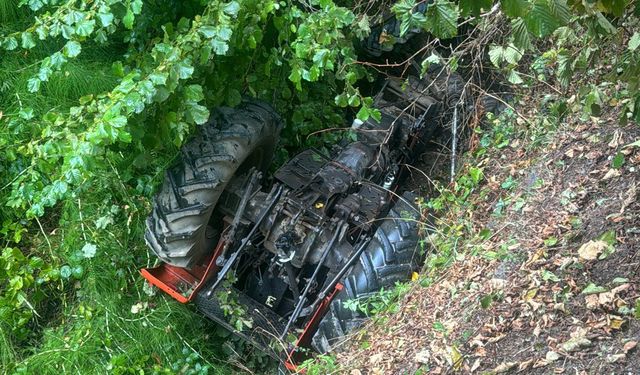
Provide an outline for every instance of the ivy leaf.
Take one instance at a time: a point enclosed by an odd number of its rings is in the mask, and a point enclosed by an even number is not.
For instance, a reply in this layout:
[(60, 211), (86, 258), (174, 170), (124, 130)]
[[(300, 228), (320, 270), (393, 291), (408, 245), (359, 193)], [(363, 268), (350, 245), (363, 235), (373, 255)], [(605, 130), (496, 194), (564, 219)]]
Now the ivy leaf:
[(200, 27), (198, 31), (206, 38), (208, 39), (212, 38), (217, 35), (217, 32), (215, 27), (210, 25), (205, 25)]
[(122, 20), (125, 27), (126, 28), (130, 30), (133, 28), (134, 18), (135, 17), (133, 12), (131, 9), (127, 9), (127, 11), (125, 15)]
[(143, 1), (141, 0), (133, 0), (131, 3), (131, 9), (134, 14), (140, 14), (143, 6)]
[(2, 44), (2, 47), (10, 51), (16, 49), (18, 46), (17, 40), (13, 37), (9, 37), (5, 39)]
[(357, 118), (363, 122), (367, 121), (371, 115), (371, 113), (370, 109), (364, 106), (362, 107), (361, 107), (357, 114)]
[(32, 48), (36, 45), (33, 39), (33, 35), (29, 32), (23, 32), (21, 35), (21, 44), (22, 48), (26, 49), (30, 49)]
[(71, 40), (66, 43), (63, 49), (63, 55), (69, 58), (73, 58), (79, 55), (81, 51), (81, 44), (76, 41)]
[(238, 14), (240, 7), (239, 3), (236, 1), (232, 1), (226, 5), (223, 10), (227, 14), (234, 17)]
[(201, 105), (197, 104), (193, 104), (188, 107), (186, 113), (188, 118), (190, 118), (195, 124), (201, 125), (207, 122), (209, 118), (209, 112), (207, 108)]
[(71, 276), (72, 272), (70, 267), (67, 265), (65, 265), (61, 267), (59, 273), (60, 271), (60, 276), (65, 279), (67, 279)]
[(98, 13), (97, 16), (100, 21), (100, 22), (103, 27), (107, 27), (112, 24), (114, 17), (112, 13)]
[(93, 32), (95, 25), (95, 20), (91, 19), (87, 20), (83, 20), (78, 23), (77, 23), (75, 31), (77, 35), (81, 36), (86, 37), (90, 36)]
[(84, 258), (92, 258), (94, 257), (96, 253), (97, 247), (95, 244), (89, 243), (85, 243), (81, 251)]
[(460, 13), (456, 4), (448, 0), (437, 0), (427, 8), (426, 14), (429, 31), (439, 38), (450, 38), (457, 35), (457, 23)]
[(196, 103), (204, 99), (203, 88), (199, 85), (195, 84), (193, 85), (188, 85), (185, 89), (184, 94), (185, 92), (185, 99), (192, 102)]
[(19, 117), (23, 119), (28, 121), (34, 117), (34, 112), (32, 108), (28, 107), (23, 107), (25, 108), (21, 108), (19, 112)]
[(176, 64), (175, 67), (177, 73), (179, 78), (181, 79), (185, 79), (190, 78), (194, 71), (194, 67), (191, 64), (189, 60), (183, 60)]
[(224, 26), (218, 30), (217, 34), (220, 39), (224, 41), (228, 41), (231, 39), (232, 33), (232, 29), (228, 27)]
[(211, 45), (213, 50), (216, 55), (225, 55), (229, 48), (227, 43), (219, 39), (214, 39), (211, 41)]
[(27, 82), (27, 87), (29, 92), (35, 92), (39, 91), (41, 80), (36, 77), (31, 77)]

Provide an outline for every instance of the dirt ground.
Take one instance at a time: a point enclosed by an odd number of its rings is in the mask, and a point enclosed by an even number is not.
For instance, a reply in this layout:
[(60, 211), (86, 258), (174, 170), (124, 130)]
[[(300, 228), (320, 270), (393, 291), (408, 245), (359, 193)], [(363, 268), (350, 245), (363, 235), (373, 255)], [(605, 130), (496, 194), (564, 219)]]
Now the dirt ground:
[[(534, 148), (525, 140), (512, 140), (510, 145), (484, 158), (485, 196), (475, 196), (475, 211), (459, 213), (469, 216), (477, 233), (485, 229), (491, 236), (478, 244), (461, 237), (457, 259), (437, 280), (426, 287), (415, 284), (397, 312), (377, 319), (346, 343), (338, 358), (344, 373), (367, 374), (525, 373), (530, 374), (640, 374), (640, 272), (640, 147), (627, 145), (640, 139), (640, 129), (637, 125), (619, 126), (613, 112), (598, 120), (569, 118), (546, 145)], [(510, 181), (509, 203), (499, 216), (495, 212), (504, 202), (505, 181)]]

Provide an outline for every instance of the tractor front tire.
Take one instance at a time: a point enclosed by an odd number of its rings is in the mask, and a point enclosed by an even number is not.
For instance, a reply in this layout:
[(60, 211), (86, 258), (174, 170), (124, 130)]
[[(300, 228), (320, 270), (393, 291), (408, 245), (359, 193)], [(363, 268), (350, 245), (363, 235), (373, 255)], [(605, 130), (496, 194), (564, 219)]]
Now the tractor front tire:
[(388, 289), (394, 287), (395, 283), (409, 280), (413, 272), (419, 269), (424, 258), (419, 247), (418, 223), (421, 216), (419, 210), (414, 204), (415, 197), (411, 194), (405, 193), (403, 197), (395, 203), (356, 263), (342, 281), (344, 288), (333, 300), (328, 311), (321, 321), (313, 339), (313, 346), (319, 353), (326, 353), (332, 350), (351, 332), (363, 324), (367, 318), (362, 312), (349, 309), (345, 307), (345, 302), (349, 300), (369, 298), (383, 289)]
[(175, 165), (166, 171), (163, 185), (155, 197), (151, 215), (147, 218), (145, 240), (154, 253), (163, 261), (174, 266), (192, 268), (209, 251), (207, 237), (207, 226), (215, 206), (221, 194), (234, 175), (241, 167), (243, 172), (251, 167), (264, 171), (269, 167), (277, 141), (282, 122), (280, 118), (268, 104), (256, 101), (245, 101), (235, 109), (223, 107), (213, 110), (210, 120), (199, 129), (199, 133), (182, 147), (181, 157)]

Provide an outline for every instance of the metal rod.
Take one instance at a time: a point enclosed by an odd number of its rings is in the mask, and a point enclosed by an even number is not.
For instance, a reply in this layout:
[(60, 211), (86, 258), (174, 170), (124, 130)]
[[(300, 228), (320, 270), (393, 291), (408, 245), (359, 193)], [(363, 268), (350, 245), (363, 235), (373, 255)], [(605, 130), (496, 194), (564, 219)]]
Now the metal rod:
[(451, 159), (450, 182), (454, 182), (455, 170), (455, 166), (457, 142), (457, 133), (458, 111), (458, 104), (456, 103), (454, 110), (453, 116), (452, 133), (452, 152)]
[(271, 201), (268, 206), (264, 208), (248, 235), (243, 238), (238, 248), (226, 261), (222, 269), (218, 272), (216, 280), (211, 288), (207, 291), (206, 297), (209, 299), (213, 292), (219, 285), (228, 272), (232, 265), (246, 245), (250, 243), (250, 240), (257, 230), (262, 222), (273, 208), (277, 202), (283, 190), (283, 186), (279, 184)]
[(249, 181), (246, 187), (245, 191), (237, 208), (231, 225), (229, 231), (226, 233), (224, 241), (224, 246), (218, 259), (224, 259), (224, 258), (229, 247), (232, 243), (232, 240), (235, 235), (239, 223), (243, 214), (252, 192), (254, 187), (258, 180), (262, 176), (260, 172), (253, 170)]
[(369, 243), (372, 237), (369, 237), (360, 245), (336, 275), (326, 286), (318, 295), (316, 299), (313, 304), (309, 307), (308, 311), (314, 311), (317, 306), (335, 286), (342, 278), (346, 272), (361, 255), (366, 247)]
[(280, 339), (283, 339), (289, 330), (292, 323), (296, 320), (300, 313), (305, 302), (310, 289), (312, 283), (315, 279), (328, 255), (331, 251), (335, 243), (338, 238), (343, 236), (348, 226), (343, 219), (339, 225), (339, 227), (330, 241), (325, 252), (323, 253), (321, 258), (318, 263), (301, 296), (296, 306), (283, 331), (280, 336)]

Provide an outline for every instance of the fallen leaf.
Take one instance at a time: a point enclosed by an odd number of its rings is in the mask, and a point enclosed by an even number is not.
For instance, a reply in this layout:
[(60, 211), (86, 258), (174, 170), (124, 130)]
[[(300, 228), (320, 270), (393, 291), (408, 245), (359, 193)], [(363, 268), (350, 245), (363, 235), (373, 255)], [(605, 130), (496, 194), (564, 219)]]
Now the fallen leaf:
[(591, 240), (581, 246), (578, 252), (580, 258), (586, 260), (595, 260), (608, 246), (607, 242), (600, 240)]
[(567, 352), (573, 352), (585, 347), (591, 345), (591, 341), (585, 337), (575, 337), (568, 340), (564, 343), (561, 346), (562, 349)]
[(527, 291), (523, 299), (524, 299), (525, 302), (531, 301), (536, 295), (539, 289), (535, 288)]
[(429, 360), (431, 355), (429, 351), (430, 350), (424, 349), (420, 351), (415, 355), (414, 359), (417, 363), (424, 364), (429, 364)]
[(623, 361), (626, 357), (627, 356), (623, 353), (619, 353), (621, 354), (616, 354), (607, 356), (607, 362), (611, 363), (615, 363)]
[(617, 316), (613, 315), (609, 315), (608, 317), (609, 321), (609, 327), (617, 330), (621, 329), (625, 322), (625, 320)]
[(481, 363), (480, 359), (476, 359), (469, 370), (469, 372), (473, 372), (479, 368)]
[(461, 367), (463, 363), (463, 357), (456, 347), (455, 346), (451, 346), (450, 348), (451, 362), (452, 365), (455, 370), (459, 370)]
[(559, 359), (560, 357), (560, 356), (557, 352), (553, 351), (548, 351), (545, 356), (545, 360), (549, 363), (553, 362)]
[(616, 169), (609, 169), (609, 170), (602, 179), (602, 180), (606, 180), (617, 177), (621, 176), (621, 174), (620, 170)]
[(378, 353), (373, 355), (369, 358), (369, 363), (370, 365), (374, 365), (378, 363), (382, 360), (383, 356), (383, 354), (382, 353)]
[(502, 363), (495, 368), (494, 368), (492, 372), (496, 374), (506, 373), (519, 364), (516, 362), (505, 362), (507, 363)]
[(597, 294), (593, 294), (585, 296), (586, 306), (587, 308), (592, 310), (598, 308), (599, 306), (599, 298)]
[(634, 349), (637, 345), (637, 341), (630, 341), (626, 343), (625, 344), (623, 347), (624, 352), (626, 353)]
[(533, 359), (529, 359), (529, 360), (524, 361), (520, 363), (518, 367), (518, 371), (523, 371), (529, 368), (533, 362)]

